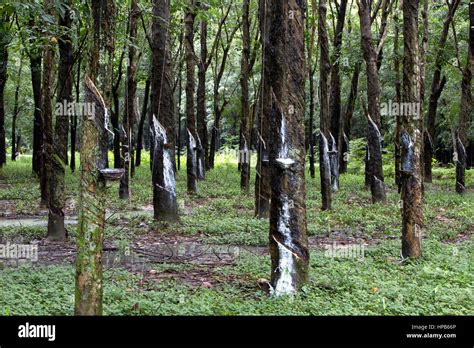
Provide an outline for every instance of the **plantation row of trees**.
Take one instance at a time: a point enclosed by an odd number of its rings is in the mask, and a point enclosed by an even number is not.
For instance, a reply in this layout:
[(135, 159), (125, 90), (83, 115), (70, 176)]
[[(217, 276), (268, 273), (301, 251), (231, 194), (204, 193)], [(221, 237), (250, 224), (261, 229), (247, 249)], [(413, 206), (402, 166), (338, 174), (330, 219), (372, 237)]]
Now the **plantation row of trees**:
[[(77, 314), (101, 314), (102, 279), (101, 260), (105, 214), (104, 188), (107, 180), (120, 179), (119, 198), (130, 199), (130, 183), (146, 148), (150, 152), (155, 220), (178, 221), (175, 174), (181, 167), (182, 148), (186, 147), (187, 192), (192, 195), (198, 192), (199, 183), (215, 165), (216, 153), (223, 143), (238, 147), (242, 191), (250, 192), (250, 175), (255, 175), (255, 217), (270, 219), (271, 287), (274, 294), (294, 293), (306, 281), (309, 256), (306, 228), (305, 170), (308, 159), (310, 177), (315, 177), (315, 148), (318, 152), (322, 210), (331, 209), (331, 197), (339, 190), (339, 175), (348, 171), (350, 139), (366, 136), (365, 178), (374, 203), (384, 204), (386, 198), (382, 155), (389, 150), (394, 152), (395, 181), (401, 194), (402, 258), (421, 257), (424, 182), (432, 182), (433, 156), (448, 150), (456, 166), (456, 192), (465, 192), (465, 171), (472, 157), (472, 93), (474, 5), (459, 1), (369, 0), (310, 1), (284, 0), (202, 1), (192, 0), (114, 1), (37, 0), (26, 3), (10, 2), (0, 5), (1, 22), (0, 59), (0, 166), (5, 165), (7, 149), (6, 119), (12, 134), (7, 139), (13, 162), (22, 145), (19, 129), (31, 131), (32, 170), (39, 177), (42, 205), (49, 208), (48, 239), (58, 241), (67, 239), (64, 221), (66, 167), (76, 171), (75, 152), (81, 155), (76, 294)], [(250, 150), (256, 149), (256, 164), (250, 163)]]

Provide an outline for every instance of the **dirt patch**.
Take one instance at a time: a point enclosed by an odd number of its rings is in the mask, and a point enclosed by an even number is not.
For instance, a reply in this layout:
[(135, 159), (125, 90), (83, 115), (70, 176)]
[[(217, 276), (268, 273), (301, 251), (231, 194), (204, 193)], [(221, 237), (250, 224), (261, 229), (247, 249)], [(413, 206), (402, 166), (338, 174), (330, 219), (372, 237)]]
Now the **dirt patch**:
[(474, 229), (473, 231), (474, 226), (471, 226), (470, 228), (465, 231), (458, 234), (455, 237), (444, 241), (446, 243), (453, 244), (457, 244), (462, 243), (468, 241), (472, 239), (474, 234)]
[(134, 273), (143, 277), (143, 281), (148, 283), (153, 282), (158, 282), (158, 283), (169, 280), (173, 280), (179, 282), (185, 283), (196, 287), (211, 288), (215, 287), (220, 281), (213, 270), (201, 268), (202, 269), (196, 269), (190, 270), (180, 271), (169, 269), (159, 272), (155, 270), (151, 269), (142, 273), (138, 272), (134, 272)]
[(16, 202), (13, 200), (0, 200), (0, 217), (8, 217), (16, 215), (17, 210), (16, 207)]
[(332, 231), (328, 236), (312, 236), (308, 238), (310, 249), (324, 249), (325, 246), (334, 244), (341, 245), (362, 245), (366, 246), (371, 245), (375, 245), (379, 243), (384, 239), (393, 239), (393, 236), (380, 236), (383, 238), (375, 238), (371, 236), (364, 235), (362, 232), (354, 233), (349, 234), (343, 230)]

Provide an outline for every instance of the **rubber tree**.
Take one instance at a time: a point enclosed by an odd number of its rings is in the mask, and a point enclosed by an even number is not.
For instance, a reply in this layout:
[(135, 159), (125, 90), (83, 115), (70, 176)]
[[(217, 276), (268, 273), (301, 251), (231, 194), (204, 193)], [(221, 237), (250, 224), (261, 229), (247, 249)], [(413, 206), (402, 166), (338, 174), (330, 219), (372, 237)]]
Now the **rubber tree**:
[[(400, 106), (401, 100), (401, 87), (400, 68), (401, 56), (399, 50), (399, 35), (400, 31), (399, 16), (399, 12), (397, 7), (394, 12), (394, 42), (393, 40), (394, 67), (393, 65), (395, 76), (395, 100)], [(400, 117), (399, 115), (396, 116), (395, 135), (395, 155), (394, 153), (395, 161), (395, 184), (400, 188), (401, 183), (400, 178), (401, 177), (400, 170), (401, 157), (400, 144), (400, 132), (401, 122)]]
[(103, 284), (102, 265), (102, 257), (105, 221), (106, 183), (104, 178), (99, 171), (106, 168), (106, 162), (99, 150), (103, 132), (106, 127), (106, 109), (104, 100), (89, 76), (85, 75), (85, 102), (95, 106), (94, 112), (82, 117), (81, 128), (81, 135), (80, 190), (78, 204), (77, 247), (75, 291), (75, 315), (102, 315)]
[(122, 140), (122, 161), (125, 172), (120, 181), (119, 196), (122, 199), (129, 199), (130, 195), (130, 187), (129, 183), (130, 179), (130, 171), (132, 147), (133, 126), (133, 122), (135, 118), (136, 106), (136, 92), (137, 86), (136, 75), (137, 65), (135, 61), (136, 55), (137, 33), (139, 12), (137, 0), (131, 0), (130, 15), (129, 37), (130, 43), (128, 47), (128, 56), (126, 72), (126, 85), (125, 110), (123, 119)]
[(315, 40), (317, 25), (316, 19), (317, 15), (317, 4), (316, 0), (311, 0), (311, 20), (306, 20), (307, 31), (309, 33), (309, 40), (307, 40), (307, 66), (309, 85), (309, 112), (308, 123), (306, 132), (307, 146), (309, 149), (309, 163), (310, 169), (309, 169), (311, 178), (315, 178), (315, 172), (314, 129), (315, 99), (315, 84), (314, 77), (316, 70), (317, 57), (314, 63), (313, 54), (315, 47)]
[(209, 66), (207, 63), (208, 61), (208, 53), (207, 42), (208, 26), (207, 19), (203, 18), (200, 24), (200, 58), (197, 63), (198, 71), (198, 81), (196, 101), (197, 105), (196, 115), (197, 127), (197, 131), (201, 144), (201, 145), (198, 149), (197, 159), (198, 163), (197, 175), (199, 180), (205, 180), (206, 160), (208, 163), (208, 141), (206, 115), (206, 73)]
[(305, 97), (305, 82), (306, 78), (304, 40), (304, 24), (305, 9), (302, 2), (295, 0), (280, 0), (267, 2), (263, 20), (268, 17), (269, 32), (268, 41), (264, 46), (265, 61), (264, 68), (265, 80), (270, 89), (271, 105), (268, 116), (270, 132), (269, 153), (270, 157), (272, 194), (271, 199), (270, 222), (271, 285), (271, 291), (275, 296), (293, 294), (307, 281), (309, 257), (306, 224), (305, 189), (305, 155), (304, 132)]
[(28, 22), (28, 26), (30, 31), (30, 36), (29, 40), (30, 46), (27, 50), (30, 62), (31, 79), (33, 92), (34, 107), (33, 132), (32, 170), (39, 176), (41, 175), (41, 163), (42, 151), (43, 129), (41, 113), (41, 90), (42, 74), (41, 70), (42, 62), (42, 50), (35, 41), (38, 29), (36, 25), (35, 18), (31, 15)]
[[(255, 183), (255, 216), (258, 218), (268, 218), (270, 213), (270, 199), (271, 195), (270, 176), (269, 153), (269, 130), (267, 117), (270, 113), (271, 101), (270, 87), (266, 80), (265, 72), (262, 69), (260, 88), (260, 96), (258, 104), (258, 109), (257, 129), (258, 133), (257, 154), (256, 174)], [(265, 12), (269, 0), (260, 0), (259, 5), (260, 28), (261, 36), (261, 44), (264, 48), (269, 42), (270, 24)], [(262, 52), (262, 66), (265, 66), (267, 59), (266, 53), (264, 49)]]
[[(346, 173), (349, 160), (351, 129), (352, 118), (354, 113), (358, 94), (358, 90), (359, 78), (361, 70), (361, 61), (357, 60), (352, 75), (349, 96), (348, 96), (344, 113), (341, 115), (339, 136), (338, 143), (339, 167), (339, 173)], [(381, 7), (383, 8), (382, 12), (381, 25), (377, 47), (378, 51), (380, 49), (377, 60), (378, 68), (380, 68), (381, 58), (381, 50), (387, 27), (386, 26), (389, 10), (394, 2), (388, 0), (383, 2), (380, 0), (375, 5), (370, 19), (372, 24), (377, 16), (377, 14)], [(351, 18), (349, 15), (348, 28), (349, 35), (352, 31)]]
[[(197, 130), (202, 147), (198, 149), (198, 178), (201, 180), (205, 179), (205, 170), (210, 170), (209, 157), (209, 146), (207, 124), (206, 120), (207, 116), (206, 109), (206, 75), (215, 55), (220, 39), (223, 26), (229, 15), (232, 5), (231, 3), (226, 9), (219, 22), (212, 43), (211, 50), (208, 49), (208, 21), (204, 13), (200, 25), (200, 50), (199, 59), (197, 63), (198, 71), (198, 82), (196, 98), (196, 114)], [(207, 5), (201, 4), (203, 10), (208, 10)]]
[[(48, 208), (49, 200), (49, 183), (52, 176), (52, 161), (51, 163), (53, 144), (53, 112), (51, 102), (53, 98), (52, 90), (53, 86), (53, 74), (54, 52), (50, 39), (50, 43), (44, 47), (43, 54), (42, 99), (41, 103), (42, 107), (43, 139), (42, 164), (41, 168), (40, 183), (41, 200), (40, 205), (42, 207)], [(51, 16), (54, 16), (53, 6), (54, 6), (50, 0), (46, 0), (42, 3), (45, 9), (45, 13)], [(45, 27), (50, 29), (51, 25), (45, 22)]]
[(17, 133), (17, 126), (16, 126), (18, 118), (21, 108), (19, 104), (21, 81), (23, 66), (23, 54), (21, 54), (20, 57), (15, 90), (14, 103), (14, 108), (12, 118), (12, 128), (11, 132), (12, 146), (11, 160), (16, 162), (17, 154), (20, 149), (16, 146), (17, 138), (18, 138)]
[(458, 124), (456, 142), (456, 183), (455, 188), (457, 193), (461, 194), (465, 192), (465, 171), (467, 163), (467, 159), (466, 148), (468, 144), (467, 133), (472, 117), (473, 104), (471, 88), (472, 77), (474, 70), (474, 4), (471, 0), (469, 8), (470, 20), (470, 30), (468, 50), (466, 66), (463, 71), (461, 86), (461, 98)]
[(175, 111), (172, 74), (172, 67), (170, 57), (170, 0), (153, 0), (152, 48), (152, 75), (151, 88), (153, 117), (151, 126), (154, 145), (153, 150), (153, 163), (152, 172), (154, 216), (156, 220), (165, 221), (176, 221), (178, 216), (175, 175), (174, 170), (175, 166), (174, 135)]
[(240, 184), (242, 190), (249, 193), (250, 169), (250, 151), (251, 121), (249, 97), (250, 53), (250, 29), (249, 14), (250, 0), (243, 0), (242, 5), (242, 46), (241, 69), (240, 83), (241, 89), (241, 113), (240, 136), (240, 141), (239, 148), (240, 154), (239, 158), (241, 179)]
[(443, 28), (439, 39), (439, 43), (436, 52), (433, 76), (431, 84), (431, 89), (428, 106), (426, 130), (424, 133), (424, 146), (423, 150), (424, 162), (424, 181), (429, 183), (432, 182), (432, 159), (436, 143), (435, 136), (436, 138), (436, 118), (438, 102), (446, 83), (446, 77), (442, 75), (442, 70), (444, 58), (444, 53), (448, 36), (449, 30), (451, 24), (457, 9), (461, 1), (459, 0), (451, 0), (448, 4), (448, 11), (443, 24)]
[(141, 165), (141, 152), (143, 148), (143, 143), (144, 127), (145, 121), (148, 111), (148, 102), (150, 98), (150, 90), (151, 82), (149, 78), (146, 79), (144, 94), (143, 104), (139, 122), (138, 127), (136, 143), (136, 153), (135, 166), (138, 167)]
[(331, 155), (331, 185), (333, 191), (337, 191), (339, 184), (339, 158), (338, 145), (339, 135), (341, 131), (341, 88), (340, 65), (342, 42), (345, 19), (348, 0), (341, 0), (338, 6), (337, 18), (333, 42), (333, 53), (330, 77), (330, 93), (329, 97), (330, 113), (330, 147), (332, 148)]
[[(402, 258), (416, 258), (421, 256), (422, 249), (421, 245), (423, 229), (423, 194), (422, 190), (423, 180), (423, 165), (422, 156), (423, 134), (423, 118), (421, 114), (416, 112), (401, 116), (400, 144), (401, 148), (401, 161), (400, 170), (401, 176), (402, 248), (401, 252)], [(420, 78), (418, 26), (418, 0), (404, 0), (402, 5), (403, 11), (403, 34), (404, 44), (403, 67), (402, 103), (420, 103)]]
[[(71, 172), (75, 172), (76, 168), (76, 158), (77, 136), (77, 130), (79, 113), (75, 113), (71, 118), (70, 132), (71, 136), (70, 141), (70, 153), (71, 151), (70, 166)], [(80, 103), (80, 96), (81, 74), (82, 56), (80, 56), (77, 61), (76, 66), (76, 71), (75, 84), (75, 99), (76, 103)]]
[[(218, 149), (218, 144), (220, 137), (220, 127), (221, 119), (225, 109), (229, 102), (229, 99), (222, 92), (222, 103), (219, 102), (221, 95), (220, 91), (222, 88), (221, 83), (224, 76), (225, 68), (229, 58), (229, 54), (231, 49), (233, 40), (237, 31), (240, 27), (240, 23), (233, 26), (232, 30), (229, 32), (228, 27), (224, 28), (225, 40), (219, 31), (219, 37), (216, 38), (221, 46), (222, 48), (222, 53), (220, 61), (217, 60), (217, 56), (214, 62), (215, 66), (214, 77), (213, 99), (214, 119), (211, 135), (209, 155), (209, 168), (214, 169), (215, 155)], [(226, 26), (226, 21), (222, 24)], [(236, 123), (234, 123), (235, 127)]]
[[(56, 113), (56, 119), (54, 128), (53, 143), (51, 162), (51, 175), (49, 185), (49, 204), (48, 227), (48, 239), (61, 241), (66, 239), (66, 229), (64, 223), (65, 191), (65, 170), (67, 166), (67, 161), (68, 155), (67, 151), (68, 145), (69, 117), (73, 115), (69, 113), (69, 107), (67, 110), (57, 111), (62, 108), (57, 108)], [(73, 102), (72, 93), (73, 53), (72, 42), (70, 34), (73, 12), (69, 8), (59, 19), (59, 24), (62, 28), (63, 32), (58, 41), (60, 55), (59, 62), (57, 104), (68, 105)], [(66, 5), (70, 7), (73, 2), (70, 0), (66, 0)]]
[(10, 41), (10, 19), (6, 11), (1, 14), (0, 33), (1, 33), (0, 40), (0, 167), (6, 164), (6, 146), (5, 123), (4, 92), (8, 75), (7, 73), (8, 67), (8, 45)]
[(368, 112), (367, 116), (368, 120), (367, 137), (368, 145), (367, 149), (368, 169), (368, 176), (373, 202), (385, 202), (386, 198), (383, 172), (382, 161), (382, 150), (381, 145), (382, 141), (381, 132), (381, 122), (379, 105), (380, 101), (380, 92), (378, 68), (377, 64), (378, 60), (378, 56), (377, 49), (373, 47), (372, 40), (370, 6), (370, 1), (358, 0), (361, 35), (361, 42), (364, 59), (366, 63), (367, 85)]
[(318, 30), (320, 53), (320, 71), (319, 88), (320, 110), (320, 124), (319, 147), (319, 159), (320, 175), (322, 202), (322, 210), (331, 210), (331, 171), (329, 154), (328, 139), (330, 133), (329, 128), (329, 102), (328, 79), (330, 72), (329, 43), (326, 24), (327, 4), (326, 0), (320, 0), (318, 6), (318, 13), (319, 17), (318, 24)]
[(194, 107), (195, 83), (195, 68), (194, 35), (194, 24), (196, 13), (195, 0), (188, 0), (184, 21), (184, 36), (186, 56), (186, 123), (188, 139), (187, 144), (187, 190), (189, 194), (197, 193), (198, 186), (197, 183), (197, 141), (198, 135), (196, 129), (196, 120)]

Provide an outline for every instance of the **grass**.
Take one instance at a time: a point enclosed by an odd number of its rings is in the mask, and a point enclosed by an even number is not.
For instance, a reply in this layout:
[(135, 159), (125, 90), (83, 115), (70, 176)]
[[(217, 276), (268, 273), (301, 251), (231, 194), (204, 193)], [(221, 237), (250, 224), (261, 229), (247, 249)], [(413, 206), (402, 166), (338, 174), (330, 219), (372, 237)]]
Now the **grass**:
[[(332, 211), (322, 212), (318, 177), (306, 180), (308, 235), (333, 239), (337, 236), (362, 237), (369, 243), (363, 258), (328, 258), (323, 249), (311, 249), (310, 280), (297, 297), (270, 298), (257, 286), (256, 279), (269, 277), (270, 261), (268, 256), (241, 254), (236, 264), (210, 267), (185, 264), (160, 263), (152, 266), (158, 273), (175, 272), (185, 274), (205, 270), (214, 281), (210, 287), (194, 285), (175, 279), (151, 281), (140, 273), (118, 268), (105, 272), (104, 312), (110, 315), (261, 315), (447, 315), (474, 315), (474, 265), (473, 242), (474, 218), (474, 195), (471, 191), (461, 196), (454, 192), (454, 168), (434, 168), (434, 183), (426, 185), (424, 212), (426, 228), (422, 259), (402, 264), (398, 262), (400, 250), (400, 222), (399, 195), (393, 181), (393, 166), (385, 165), (388, 204), (371, 204), (370, 192), (364, 190), (361, 156), (356, 154), (351, 158), (348, 173), (341, 176), (340, 191), (334, 197)], [(185, 157), (181, 162), (182, 168), (177, 174), (177, 189), (181, 215), (179, 223), (168, 225), (153, 223), (151, 214), (142, 214), (139, 209), (152, 203), (150, 164), (146, 155), (131, 182), (131, 201), (120, 201), (117, 184), (110, 185), (108, 192), (109, 209), (118, 213), (108, 220), (106, 238), (122, 245), (147, 234), (194, 237), (205, 243), (266, 246), (268, 239), (268, 222), (253, 218), (253, 192), (242, 194), (235, 158), (228, 152), (217, 157), (216, 169), (207, 173), (206, 181), (199, 183), (199, 193), (193, 197), (186, 195)], [(72, 265), (56, 265), (46, 266), (37, 264), (15, 268), (4, 267), (0, 272), (0, 314), (73, 315), (74, 269)], [(10, 162), (0, 173), (0, 199), (13, 201), (18, 215), (30, 214), (38, 209), (39, 191), (37, 180), (31, 173), (30, 157), (25, 156), (15, 163)], [(25, 227), (0, 228), (0, 240), (20, 240), (28, 242), (46, 236), (46, 227)], [(67, 196), (74, 200), (78, 187), (78, 174), (68, 171), (66, 177)], [(467, 172), (467, 187), (473, 188), (473, 170)], [(75, 230), (70, 227), (70, 238), (74, 240)], [(391, 163), (391, 156), (387, 154), (384, 163)], [(129, 210), (135, 210), (137, 214), (124, 214)]]
[[(390, 255), (396, 256), (399, 248), (398, 244), (392, 241), (367, 251), (364, 259), (336, 259), (325, 257), (323, 250), (311, 252), (310, 281), (296, 297), (270, 298), (256, 287), (254, 280), (268, 274), (269, 262), (267, 257), (249, 256), (240, 259), (236, 266), (226, 266), (214, 270), (217, 276), (223, 278), (235, 276), (234, 281), (224, 282), (210, 289), (190, 286), (174, 281), (141, 284), (141, 276), (120, 270), (106, 272), (104, 306), (106, 315), (354, 315), (473, 315), (473, 296), (472, 253), (468, 245), (446, 245), (436, 241), (430, 241), (425, 244), (425, 254), (422, 260), (403, 265), (394, 262)], [(51, 266), (49, 267), (4, 269), (0, 276), (2, 286), (0, 308), (7, 308), (11, 315), (33, 314), (42, 315), (73, 315), (74, 269), (70, 266)], [(173, 265), (163, 265), (156, 267), (160, 272), (169, 269)]]

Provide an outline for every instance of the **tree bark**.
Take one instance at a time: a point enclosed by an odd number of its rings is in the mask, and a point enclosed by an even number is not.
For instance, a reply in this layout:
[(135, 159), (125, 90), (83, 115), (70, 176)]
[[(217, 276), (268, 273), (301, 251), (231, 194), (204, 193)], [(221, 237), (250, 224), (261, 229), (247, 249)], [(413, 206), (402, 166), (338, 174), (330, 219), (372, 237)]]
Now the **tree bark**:
[(106, 194), (105, 181), (98, 170), (105, 169), (105, 163), (102, 153), (96, 149), (101, 147), (102, 136), (105, 131), (105, 102), (90, 78), (86, 74), (85, 81), (85, 102), (95, 105), (95, 112), (82, 117), (81, 134), (80, 194), (78, 204), (77, 248), (76, 265), (75, 296), (75, 315), (102, 315), (103, 286), (102, 265), (102, 256), (105, 222), (105, 204)]
[(200, 44), (201, 48), (200, 53), (200, 59), (197, 65), (198, 67), (198, 76), (197, 99), (196, 98), (197, 106), (197, 111), (196, 115), (197, 125), (197, 132), (202, 146), (198, 150), (198, 165), (197, 174), (199, 180), (205, 180), (205, 164), (208, 157), (207, 123), (206, 122), (206, 83), (207, 61), (208, 54), (207, 45), (207, 35), (208, 29), (207, 21), (203, 19), (200, 26)]
[[(400, 67), (399, 38), (399, 22), (398, 11), (394, 11), (394, 19), (395, 25), (394, 32), (394, 59), (395, 81), (395, 91), (396, 95), (395, 100), (400, 106), (401, 100), (401, 90)], [(396, 115), (395, 138), (395, 182), (398, 188), (400, 194), (401, 184), (401, 177), (400, 168), (401, 160), (400, 137), (401, 119), (400, 115)]]
[[(54, 130), (51, 167), (52, 170), (49, 185), (49, 205), (48, 228), (48, 239), (62, 241), (67, 238), (64, 222), (65, 191), (65, 169), (67, 166), (67, 144), (69, 129), (69, 117), (73, 115), (69, 114), (69, 110), (65, 110), (61, 113), (56, 110), (56, 120)], [(73, 54), (72, 41), (70, 35), (70, 31), (72, 22), (70, 10), (66, 10), (64, 17), (60, 17), (59, 24), (64, 31), (58, 42), (60, 55), (58, 77), (58, 89), (57, 104), (69, 105), (73, 101), (72, 94), (72, 82)], [(66, 4), (71, 7), (71, 1), (67, 0)]]
[(135, 117), (136, 107), (136, 90), (137, 86), (136, 75), (136, 68), (137, 68), (135, 60), (136, 53), (138, 18), (138, 7), (137, 0), (132, 0), (130, 10), (130, 20), (129, 37), (130, 43), (128, 49), (128, 57), (126, 75), (126, 86), (125, 111), (123, 121), (122, 155), (123, 167), (125, 171), (120, 181), (119, 197), (122, 199), (129, 199), (130, 195), (130, 187), (129, 183), (130, 179), (130, 174), (131, 156), (133, 140), (133, 125)]
[(461, 0), (453, 0), (449, 3), (449, 7), (447, 15), (443, 23), (443, 28), (439, 40), (439, 44), (436, 55), (434, 69), (433, 77), (431, 85), (431, 92), (429, 102), (427, 117), (427, 126), (426, 131), (424, 134), (424, 149), (423, 153), (424, 159), (424, 181), (430, 183), (432, 182), (432, 159), (436, 143), (436, 118), (438, 103), (440, 97), (446, 81), (445, 77), (441, 77), (443, 58), (449, 30), (452, 21), (459, 4)]
[(330, 76), (330, 93), (329, 97), (330, 113), (330, 132), (331, 136), (334, 140), (332, 147), (336, 150), (331, 152), (331, 158), (335, 158), (331, 163), (331, 170), (333, 174), (331, 180), (333, 191), (338, 191), (340, 155), (338, 151), (340, 135), (342, 131), (341, 126), (341, 89), (340, 66), (340, 62), (342, 42), (342, 38), (345, 20), (347, 5), (348, 0), (341, 0), (338, 8), (336, 30), (334, 34), (333, 47), (333, 55)]
[(472, 116), (473, 104), (471, 88), (472, 75), (474, 71), (474, 4), (472, 1), (469, 6), (470, 20), (470, 31), (467, 61), (463, 73), (461, 85), (461, 101), (457, 133), (456, 144), (456, 183), (455, 188), (457, 193), (461, 194), (465, 192), (465, 171), (467, 164), (467, 153), (466, 149), (468, 145), (467, 131), (472, 121)]
[(138, 127), (136, 145), (136, 162), (135, 164), (138, 168), (141, 164), (141, 151), (143, 147), (143, 137), (144, 125), (148, 109), (148, 101), (150, 97), (150, 87), (151, 83), (150, 79), (146, 80), (144, 95), (143, 105)]
[(340, 173), (346, 173), (349, 160), (350, 143), (351, 133), (351, 123), (357, 99), (359, 78), (361, 66), (361, 62), (357, 62), (352, 76), (351, 83), (351, 87), (344, 115), (341, 120), (342, 125), (341, 127), (342, 131), (339, 135), (339, 152), (342, 156), (340, 158)]
[[(33, 91), (34, 107), (33, 145), (32, 168), (33, 172), (40, 176), (41, 172), (42, 142), (43, 136), (41, 109), (41, 84), (42, 80), (41, 67), (42, 63), (41, 50), (37, 48), (33, 49), (30, 49), (30, 64), (32, 87)], [(30, 18), (29, 23), (31, 30), (34, 30), (35, 22), (33, 18)], [(29, 41), (32, 42), (33, 38)]]
[(17, 119), (20, 111), (19, 100), (19, 95), (21, 83), (21, 78), (23, 66), (23, 55), (21, 55), (16, 84), (14, 102), (14, 109), (12, 117), (12, 137), (11, 135), (12, 147), (11, 160), (16, 161), (17, 154), (18, 150), (16, 144), (17, 141), (16, 128)]
[[(78, 118), (81, 115), (74, 114), (71, 119), (71, 126), (70, 130), (71, 134), (70, 145), (71, 156), (70, 165), (71, 172), (75, 172), (76, 168), (76, 154), (77, 132)], [(76, 103), (80, 103), (80, 89), (81, 71), (82, 57), (80, 56), (77, 63), (77, 72), (75, 84), (76, 98)]]
[[(49, 207), (50, 181), (52, 177), (52, 165), (53, 141), (53, 114), (51, 102), (53, 97), (52, 88), (54, 53), (53, 49), (49, 45), (44, 48), (43, 55), (43, 62), (42, 103), (43, 143), (42, 160), (40, 180), (40, 186), (41, 198), (40, 207)], [(44, 0), (45, 12), (50, 15), (53, 15), (53, 3), (49, 0)]]
[[(112, 91), (113, 105), (113, 111), (111, 115), (111, 123), (113, 128), (114, 138), (113, 144), (114, 154), (114, 168), (122, 168), (122, 164), (120, 143), (120, 139), (119, 118), (120, 109), (119, 94), (119, 90), (122, 78), (123, 72), (123, 62), (125, 55), (126, 48), (124, 47), (121, 54), (119, 61), (119, 65), (117, 75), (117, 79), (114, 84)], [(128, 31), (128, 25), (127, 27), (127, 33)]]
[[(423, 222), (422, 175), (422, 156), (421, 158), (423, 119), (422, 114), (414, 114), (401, 116), (401, 183), (402, 213), (402, 258), (416, 258), (421, 256), (421, 246)], [(420, 103), (420, 76), (418, 30), (418, 0), (403, 0), (403, 29), (404, 45), (402, 103)]]
[(5, 113), (4, 96), (4, 92), (8, 76), (7, 72), (8, 68), (8, 45), (10, 41), (9, 30), (8, 26), (9, 18), (6, 13), (2, 15), (2, 23), (0, 23), (0, 30), (2, 31), (2, 35), (0, 38), (0, 167), (6, 164), (6, 145), (5, 122)]
[[(239, 27), (237, 24), (233, 29), (229, 35), (226, 30), (227, 42), (223, 45), (221, 41), (223, 47), (222, 58), (218, 68), (216, 68), (218, 71), (214, 79), (213, 101), (214, 117), (215, 117), (211, 135), (209, 158), (209, 168), (214, 168), (215, 153), (216, 153), (220, 135), (220, 119), (229, 101), (224, 95), (222, 105), (219, 105), (219, 95), (220, 97), (219, 89), (225, 70), (225, 68), (233, 39)], [(218, 34), (216, 43), (222, 40), (220, 32)]]
[[(315, 99), (315, 87), (314, 76), (316, 71), (317, 59), (313, 63), (313, 55), (317, 25), (316, 21), (317, 13), (317, 4), (316, 0), (311, 0), (311, 7), (312, 11), (311, 16), (311, 22), (308, 18), (306, 21), (307, 31), (309, 34), (307, 53), (307, 68), (309, 84), (309, 116), (306, 131), (306, 144), (309, 149), (309, 169), (311, 178), (315, 178), (315, 172), (314, 129)], [(318, 47), (316, 47), (316, 52), (318, 51)]]
[(322, 210), (331, 210), (331, 186), (330, 167), (328, 143), (328, 138), (330, 133), (329, 128), (329, 102), (328, 79), (330, 71), (329, 45), (326, 24), (327, 3), (326, 0), (319, 0), (318, 14), (319, 13), (318, 31), (320, 51), (320, 74), (319, 85), (320, 107), (320, 125), (319, 148), (320, 179), (321, 183)]
[(196, 120), (194, 107), (195, 85), (195, 68), (194, 35), (195, 5), (195, 0), (188, 0), (186, 12), (184, 20), (184, 25), (185, 31), (184, 35), (186, 56), (186, 122), (188, 139), (187, 144), (187, 190), (189, 194), (193, 194), (197, 193), (198, 186), (197, 185), (198, 166), (197, 151), (197, 143)]
[(372, 44), (371, 22), (369, 2), (358, 0), (361, 34), (361, 42), (364, 59), (366, 62), (367, 84), (368, 114), (368, 127), (367, 131), (368, 147), (368, 173), (373, 203), (386, 201), (383, 171), (382, 164), (381, 133), (380, 131), (381, 127), (379, 104), (380, 93), (378, 67), (377, 66), (378, 55)]
[(272, 195), (270, 217), (271, 290), (275, 296), (293, 294), (307, 281), (309, 257), (306, 227), (305, 186), (305, 153), (304, 134), (305, 88), (304, 19), (304, 5), (296, 0), (268, 2), (266, 15), (270, 24), (269, 41), (265, 48), (267, 59), (264, 69), (265, 78), (271, 92), (271, 104), (270, 113), (267, 117), (270, 121), (270, 141), (269, 145), (270, 155)]
[(241, 188), (244, 192), (249, 192), (250, 170), (250, 161), (251, 125), (250, 114), (249, 91), (249, 83), (248, 83), (250, 72), (250, 34), (249, 11), (249, 0), (243, 0), (242, 7), (242, 46), (241, 69), (240, 83), (241, 89), (241, 113), (240, 136), (240, 143), (239, 147), (240, 153), (240, 160), (241, 180), (240, 184)]
[[(269, 84), (267, 83), (264, 71), (262, 68), (260, 86), (260, 96), (258, 100), (258, 106), (257, 131), (258, 138), (257, 147), (257, 158), (255, 184), (255, 217), (261, 219), (265, 219), (269, 218), (270, 210), (270, 199), (271, 195), (270, 176), (269, 153), (269, 129), (268, 125), (269, 121), (267, 118), (271, 111), (271, 97)], [(265, 49), (269, 43), (270, 22), (266, 15), (266, 11), (268, 4), (268, 0), (260, 0), (259, 5), (260, 39), (262, 47), (262, 66), (267, 65), (267, 57)]]
[(154, 217), (158, 221), (178, 221), (178, 215), (176, 193), (175, 170), (175, 134), (174, 130), (175, 120), (175, 110), (169, 40), (170, 40), (170, 0), (154, 0), (153, 9), (152, 42), (153, 46), (152, 55), (151, 105), (153, 113), (152, 128), (153, 144), (153, 165), (152, 170)]

